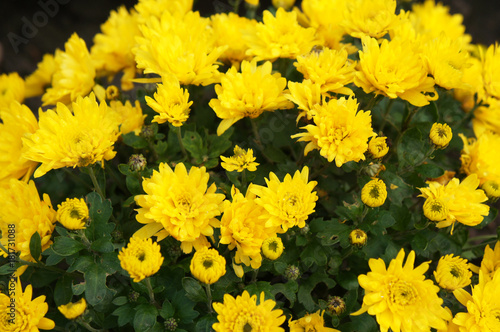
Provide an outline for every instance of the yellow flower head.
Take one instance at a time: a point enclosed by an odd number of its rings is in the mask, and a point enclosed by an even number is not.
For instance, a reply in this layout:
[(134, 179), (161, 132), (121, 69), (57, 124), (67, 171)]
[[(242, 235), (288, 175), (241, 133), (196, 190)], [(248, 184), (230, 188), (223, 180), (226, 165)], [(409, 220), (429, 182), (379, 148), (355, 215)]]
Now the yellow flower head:
[[(4, 187), (0, 187), (0, 230), (3, 235), (0, 241), (4, 247), (13, 249), (19, 253), (19, 258), (28, 261), (34, 261), (29, 248), (30, 241), (32, 236), (35, 232), (39, 233), (41, 239), (42, 251), (48, 248), (52, 243), (51, 236), (55, 226), (56, 218), (56, 211), (53, 210), (49, 196), (45, 193), (42, 200), (41, 200), (34, 182), (30, 181), (29, 183), (15, 179), (11, 179)], [(8, 243), (8, 239), (7, 235), (15, 233), (15, 247)], [(5, 257), (8, 255), (1, 249), (0, 254)], [(23, 273), (27, 266), (24, 266)]]
[(175, 78), (167, 80), (162, 84), (157, 84), (157, 92), (154, 93), (154, 99), (148, 96), (145, 97), (146, 102), (153, 110), (159, 114), (154, 117), (153, 122), (156, 122), (160, 124), (167, 122), (171, 123), (174, 126), (178, 127), (182, 126), (189, 117), (190, 111), (190, 106), (194, 103), (189, 100), (189, 94), (187, 89), (182, 89), (179, 83)]
[(485, 248), (483, 258), (481, 262), (480, 270), (482, 273), (484, 278), (489, 280), (492, 279), (496, 271), (500, 269), (500, 241), (497, 241), (493, 250), (488, 244)]
[(321, 89), (321, 85), (313, 83), (310, 79), (305, 79), (300, 83), (288, 81), (289, 92), (284, 96), (289, 100), (296, 104), (298, 109), (301, 111), (297, 117), (297, 122), (303, 117), (305, 116), (307, 120), (312, 120), (314, 112), (315, 105), (321, 104), (323, 99)]
[(365, 291), (362, 308), (351, 315), (357, 315), (367, 312), (371, 315), (375, 315), (382, 332), (387, 332), (389, 328), (394, 332), (407, 331), (421, 332), (430, 330), (430, 328), (442, 329), (446, 327), (446, 321), (451, 319), (451, 314), (442, 307), (443, 300), (438, 297), (439, 287), (435, 286), (431, 280), (425, 278), (424, 274), (428, 269), (429, 263), (425, 262), (415, 268), (415, 252), (411, 250), (403, 266), (405, 253), (402, 248), (396, 258), (392, 260), (387, 269), (383, 259), (369, 259), (369, 264), (371, 271), (364, 275), (359, 275), (358, 280), (360, 285)]
[(252, 57), (245, 53), (248, 49), (248, 45), (244, 36), (246, 34), (250, 34), (255, 28), (257, 24), (257, 21), (243, 17), (231, 12), (230, 14), (222, 13), (211, 16), (211, 21), (215, 37), (216, 35), (215, 45), (219, 46), (228, 47), (218, 59), (230, 63), (238, 67), (240, 62), (244, 60), (251, 60)]
[(267, 238), (262, 244), (262, 252), (266, 258), (270, 259), (271, 260), (275, 260), (279, 258), (283, 252), (284, 248), (284, 246), (282, 240), (277, 236), (272, 236), (274, 237)]
[(471, 282), (472, 273), (469, 268), (467, 260), (460, 257), (450, 254), (441, 257), (438, 264), (437, 268), (434, 272), (434, 276), (437, 282), (440, 287), (449, 291), (453, 291), (468, 286)]
[(7, 109), (0, 110), (0, 182), (5, 181), (11, 178), (29, 178), (37, 165), (36, 162), (26, 159), (22, 154), (28, 149), (22, 144), (22, 139), (25, 135), (34, 133), (38, 128), (38, 122), (34, 115), (28, 107), (14, 100)]
[[(55, 325), (54, 321), (44, 317), (48, 310), (48, 304), (45, 302), (46, 296), (42, 295), (32, 300), (33, 290), (32, 285), (28, 285), (23, 292), (21, 283), (19, 277), (16, 281), (11, 281), (13, 290), (9, 291), (16, 295), (10, 297), (6, 294), (0, 293), (0, 330), (4, 332), (13, 332), (28, 331), (33, 332), (41, 330), (50, 330), (54, 329)], [(15, 302), (14, 311), (13, 313), (10, 305)]]
[(72, 105), (72, 111), (64, 104), (58, 102), (56, 111), (50, 109), (39, 114), (39, 130), (23, 139), (23, 143), (29, 148), (24, 155), (25, 158), (42, 163), (34, 173), (34, 177), (41, 177), (52, 169), (56, 169), (64, 167), (83, 167), (112, 159), (116, 153), (113, 149), (118, 136), (118, 124), (114, 115), (109, 109), (105, 102), (98, 104), (93, 93), (88, 97), (79, 97)]
[(218, 98), (210, 100), (209, 105), (222, 120), (217, 130), (217, 134), (221, 135), (236, 122), (245, 117), (256, 118), (265, 111), (273, 111), (279, 109), (285, 109), (292, 108), (293, 104), (287, 100), (283, 92), (286, 86), (286, 79), (281, 77), (280, 73), (272, 74), (272, 65), (269, 61), (258, 67), (255, 60), (251, 62), (243, 61), (241, 65), (241, 72), (237, 72), (235, 67), (230, 68), (226, 74), (222, 76), (220, 85), (216, 85), (215, 88)]
[(285, 232), (290, 228), (297, 226), (301, 228), (305, 227), (305, 222), (314, 211), (318, 197), (316, 192), (313, 190), (317, 183), (316, 181), (308, 181), (309, 173), (309, 168), (305, 165), (302, 171), (297, 170), (293, 176), (287, 173), (282, 183), (279, 179), (272, 171), (269, 175), (269, 179), (265, 179), (267, 187), (256, 185), (250, 187), (249, 190), (258, 197), (255, 202), (263, 207), (268, 212), (260, 218), (267, 220), (266, 226), (270, 226), (281, 227)]
[(345, 86), (353, 82), (355, 74), (355, 62), (348, 59), (348, 54), (346, 49), (334, 50), (325, 48), (318, 52), (313, 51), (305, 55), (298, 56), (295, 65), (298, 71), (302, 73), (305, 79), (310, 79), (312, 82), (321, 86), (321, 91), (323, 94), (330, 93), (335, 93), (339, 94), (352, 95), (353, 91), (349, 88)]
[(200, 17), (199, 12), (188, 12), (184, 15), (174, 15), (166, 10), (160, 18), (152, 17), (140, 26), (143, 37), (135, 38), (138, 44), (134, 50), (137, 68), (143, 69), (145, 74), (155, 73), (164, 78), (174, 75), (182, 85), (208, 85), (219, 81), (219, 76), (217, 60), (225, 50), (224, 46), (214, 47), (215, 40), (209, 19)]
[(246, 3), (251, 6), (258, 6), (259, 4), (259, 0), (245, 0)]
[(139, 18), (141, 23), (147, 22), (147, 21), (152, 19), (152, 17), (160, 18), (165, 11), (167, 11), (175, 15), (183, 15), (191, 11), (193, 7), (193, 0), (139, 0), (135, 7), (135, 8), (139, 14)]
[(491, 278), (486, 278), (481, 270), (479, 273), (479, 284), (472, 287), (472, 295), (463, 289), (456, 289), (453, 293), (459, 302), (466, 307), (467, 312), (458, 312), (452, 322), (459, 326), (460, 331), (472, 331), (491, 332), (500, 331), (500, 321), (498, 317), (500, 316), (500, 287), (497, 286), (500, 284), (500, 272), (496, 271)]
[(416, 49), (416, 45), (409, 41), (401, 38), (397, 38), (391, 41), (383, 39), (380, 46), (376, 38), (362, 37), (363, 51), (359, 51), (359, 70), (356, 74), (354, 82), (357, 86), (363, 88), (364, 92), (369, 93), (374, 92), (388, 97), (393, 99), (398, 97), (407, 101), (416, 106), (423, 106), (429, 104), (429, 100), (434, 100), (438, 97), (434, 87), (434, 79), (428, 76), (427, 66), (421, 53)]
[(283, 314), (283, 311), (279, 309), (273, 310), (276, 305), (275, 300), (266, 300), (263, 291), (260, 295), (260, 302), (257, 306), (257, 295), (250, 296), (246, 289), (242, 295), (235, 298), (229, 294), (224, 295), (223, 303), (214, 303), (213, 307), (217, 313), (217, 322), (213, 324), (212, 328), (217, 332), (234, 332), (257, 331), (284, 332), (284, 329), (280, 327), (286, 318)]
[(87, 304), (85, 298), (81, 298), (80, 300), (74, 303), (70, 302), (68, 304), (59, 306), (58, 309), (67, 319), (75, 319), (82, 315), (85, 311), (87, 307)]
[(350, 98), (346, 99), (343, 97), (337, 100), (332, 99), (326, 103), (315, 106), (313, 119), (314, 123), (303, 127), (307, 132), (292, 135), (292, 138), (300, 137), (298, 141), (303, 141), (310, 142), (305, 146), (304, 155), (315, 149), (320, 150), (320, 154), (331, 162), (335, 160), (336, 166), (341, 167), (345, 162), (365, 160), (364, 154), (368, 148), (368, 139), (375, 135), (371, 125), (371, 111), (358, 111), (358, 104), (356, 98)]
[(0, 74), (0, 110), (10, 107), (11, 102), (16, 101), (20, 103), (24, 102), (25, 94), (25, 81), (20, 77), (18, 73), (14, 72), (9, 74)]
[(484, 86), (487, 96), (496, 97), (494, 98), (500, 99), (500, 48), (498, 44), (489, 46), (484, 56), (483, 61), (483, 78)]
[(392, 26), (396, 24), (398, 21), (397, 15), (395, 13), (397, 4), (395, 0), (355, 0), (346, 2), (346, 10), (344, 14), (345, 19), (342, 25), (345, 29), (347, 33), (354, 37), (359, 38), (366, 36), (380, 38), (384, 36)]
[(359, 247), (366, 245), (368, 238), (366, 232), (360, 229), (356, 229), (352, 231), (351, 231), (349, 235), (349, 240), (352, 245)]
[(422, 192), (418, 197), (423, 197), (427, 200), (424, 206), (424, 214), (431, 220), (438, 221), (436, 227), (441, 228), (452, 225), (452, 233), (455, 222), (459, 222), (468, 226), (474, 226), (480, 224), (484, 218), (489, 212), (489, 206), (481, 203), (488, 199), (483, 190), (478, 189), (479, 181), (476, 175), (474, 174), (469, 176), (461, 182), (456, 177), (444, 185), (434, 181), (427, 181), (428, 187), (424, 188), (417, 188)]
[(498, 199), (500, 196), (500, 183), (496, 181), (492, 180), (488, 180), (483, 184), (481, 188), (485, 191), (486, 195), (491, 199)]
[(383, 136), (376, 136), (371, 138), (368, 144), (368, 151), (371, 156), (376, 159), (384, 157), (388, 152), (389, 151), (389, 147), (387, 145), (386, 141), (387, 137)]
[(193, 246), (198, 250), (209, 245), (206, 236), (213, 236), (213, 228), (218, 226), (219, 222), (216, 218), (222, 212), (225, 196), (214, 192), (218, 189), (214, 183), (208, 187), (209, 175), (204, 167), (200, 168), (193, 166), (188, 173), (184, 164), (179, 162), (173, 171), (166, 163), (160, 163), (158, 171), (154, 171), (151, 178), (144, 178), (142, 185), (146, 195), (136, 195), (135, 200), (140, 207), (136, 217), (139, 223), (148, 224), (137, 232), (135, 236), (144, 237), (157, 236), (159, 241), (169, 235), (182, 243), (181, 248), (186, 253), (191, 253)]
[(69, 104), (74, 101), (79, 97), (87, 96), (94, 86), (94, 79), (96, 75), (95, 68), (84, 40), (79, 37), (75, 32), (65, 44), (65, 51), (56, 50), (55, 57), (55, 71), (52, 77), (51, 85), (42, 97), (43, 105), (54, 105), (59, 102)]
[(122, 90), (129, 90), (133, 88), (133, 83), (130, 81), (135, 77), (136, 67), (135, 58), (132, 50), (136, 43), (135, 38), (141, 35), (139, 28), (138, 17), (137, 13), (133, 9), (130, 13), (125, 6), (121, 6), (117, 11), (112, 10), (108, 19), (105, 23), (101, 25), (101, 32), (94, 36), (94, 44), (91, 49), (90, 53), (96, 69), (100, 75), (113, 75), (121, 71), (125, 72), (121, 80)]
[(447, 147), (452, 138), (452, 131), (448, 124), (434, 123), (431, 128), (430, 132), (429, 137), (436, 148), (441, 149), (443, 149)]
[(294, 321), (290, 318), (288, 325), (290, 329), (290, 332), (307, 332), (311, 331), (322, 332), (339, 332), (338, 330), (331, 328), (325, 327), (323, 318), (324, 312), (318, 311), (312, 314), (308, 314), (303, 317), (299, 319)]
[(115, 122), (116, 121), (119, 125), (119, 129), (121, 134), (125, 134), (133, 132), (137, 135), (139, 135), (144, 124), (144, 119), (148, 116), (143, 114), (139, 101), (136, 100), (133, 107), (128, 99), (124, 104), (120, 101), (116, 100), (111, 100), (109, 103), (109, 111), (115, 114), (116, 118)]
[(460, 159), (462, 164), (461, 170), (467, 174), (476, 174), (482, 184), (489, 180), (500, 182), (500, 154), (491, 152), (494, 151), (500, 146), (500, 135), (489, 132), (484, 132), (477, 139), (471, 138), (467, 139), (463, 134), (459, 134), (464, 144)]
[(226, 271), (226, 261), (224, 257), (220, 255), (216, 249), (212, 249), (205, 247), (195, 252), (195, 253), (191, 260), (190, 267), (191, 274), (197, 279), (203, 283), (210, 285), (218, 281), (221, 277), (225, 275)]
[(295, 0), (272, 0), (272, 3), (275, 8), (284, 8), (285, 10), (289, 10), (294, 6)]
[[(260, 218), (266, 214), (266, 210), (255, 202), (255, 195), (251, 194), (251, 189), (247, 190), (246, 197), (233, 187), (232, 192), (233, 202), (227, 206), (221, 219), (220, 231), (221, 230), (220, 244), (227, 244), (230, 250), (236, 248), (235, 259), (236, 264), (242, 263), (255, 269), (259, 268), (262, 262), (261, 249), (263, 242), (267, 239), (276, 235), (278, 227), (271, 225), (266, 225), (266, 219)], [(251, 184), (250, 188), (254, 187)]]
[(109, 85), (106, 89), (106, 100), (115, 100), (119, 98), (120, 96), (120, 90), (114, 85)]
[(477, 107), (474, 112), (474, 116), (472, 120), (473, 129), (477, 137), (483, 136), (481, 135), (489, 130), (497, 135), (500, 135), (500, 99), (491, 97), (486, 99), (486, 105)]
[(37, 68), (33, 73), (26, 77), (25, 81), (26, 89), (26, 98), (43, 95), (46, 87), (50, 84), (52, 80), (52, 76), (56, 69), (56, 64), (54, 56), (51, 54), (44, 54), (42, 61), (38, 63)]
[(57, 215), (57, 220), (65, 227), (70, 230), (85, 229), (85, 225), (89, 217), (89, 211), (87, 205), (83, 199), (74, 198), (72, 199), (68, 198), (58, 206)]
[(253, 156), (253, 150), (251, 149), (245, 150), (236, 145), (234, 149), (234, 156), (230, 157), (220, 156), (222, 161), (221, 166), (226, 170), (231, 172), (232, 171), (242, 172), (246, 169), (251, 172), (256, 171), (257, 167), (260, 164), (255, 162), (256, 157)]
[(378, 207), (384, 204), (387, 197), (387, 191), (385, 183), (380, 179), (375, 178), (370, 181), (363, 186), (361, 193), (361, 198), (364, 204), (370, 207)]
[(162, 264), (164, 259), (160, 252), (160, 246), (150, 238), (145, 238), (141, 239), (134, 236), (130, 240), (127, 247), (122, 248), (118, 255), (121, 267), (126, 270), (134, 282), (138, 282), (158, 272)]
[(266, 9), (263, 13), (263, 23), (258, 23), (253, 33), (246, 36), (249, 47), (247, 54), (255, 56), (257, 61), (264, 60), (269, 60), (273, 61), (279, 58), (290, 58), (294, 59), (298, 56), (304, 54), (309, 53), (314, 46), (321, 42), (315, 38), (315, 29), (311, 28), (304, 28), (300, 26), (297, 20), (297, 13), (293, 12), (287, 12), (284, 8), (279, 8), (276, 12), (276, 17)]

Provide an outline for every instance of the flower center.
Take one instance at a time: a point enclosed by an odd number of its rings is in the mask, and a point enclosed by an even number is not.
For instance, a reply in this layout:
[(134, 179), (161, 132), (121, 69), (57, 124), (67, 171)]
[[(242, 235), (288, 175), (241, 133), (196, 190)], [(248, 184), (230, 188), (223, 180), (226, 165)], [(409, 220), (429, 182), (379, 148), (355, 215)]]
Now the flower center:
[(145, 260), (145, 257), (146, 255), (144, 251), (141, 251), (137, 253), (136, 257), (137, 257), (140, 262), (141, 260), (141, 262)]
[(446, 131), (442, 128), (438, 129), (437, 132), (438, 136), (442, 138), (447, 136)]
[(370, 189), (369, 193), (370, 197), (377, 199), (379, 198), (380, 194), (380, 192), (378, 186), (374, 186)]
[(276, 252), (278, 247), (278, 243), (275, 241), (271, 241), (273, 242), (270, 242), (268, 246), (269, 250), (274, 251), (272, 252)]
[(460, 278), (462, 276), (462, 272), (458, 266), (455, 265), (451, 267), (450, 272), (451, 275), (456, 278)]
[(80, 219), (82, 218), (78, 210), (73, 209), (72, 211), (71, 209), (70, 216), (71, 218), (76, 219)]
[(399, 306), (406, 306), (414, 304), (417, 301), (418, 295), (414, 287), (410, 284), (404, 281), (399, 280), (399, 281), (390, 284), (389, 291), (389, 297), (392, 303)]
[(208, 259), (207, 259), (203, 261), (203, 266), (207, 269), (211, 268), (213, 265), (213, 261)]

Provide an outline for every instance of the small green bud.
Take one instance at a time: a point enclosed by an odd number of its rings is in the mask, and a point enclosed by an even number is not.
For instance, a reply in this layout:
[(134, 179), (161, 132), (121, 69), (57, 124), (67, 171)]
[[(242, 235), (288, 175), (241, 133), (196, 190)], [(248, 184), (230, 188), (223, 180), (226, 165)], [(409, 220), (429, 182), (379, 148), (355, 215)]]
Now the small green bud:
[(326, 310), (329, 314), (334, 315), (340, 315), (346, 310), (346, 306), (345, 302), (341, 297), (337, 296), (329, 296)]
[(175, 318), (169, 318), (165, 320), (164, 325), (166, 330), (169, 331), (174, 331), (176, 330), (178, 326), (177, 322)]
[(300, 276), (300, 271), (298, 267), (294, 265), (289, 265), (285, 270), (284, 275), (286, 279), (291, 280), (297, 280)]
[(131, 171), (138, 172), (144, 170), (147, 164), (147, 162), (145, 158), (142, 154), (134, 154), (130, 156), (128, 165)]

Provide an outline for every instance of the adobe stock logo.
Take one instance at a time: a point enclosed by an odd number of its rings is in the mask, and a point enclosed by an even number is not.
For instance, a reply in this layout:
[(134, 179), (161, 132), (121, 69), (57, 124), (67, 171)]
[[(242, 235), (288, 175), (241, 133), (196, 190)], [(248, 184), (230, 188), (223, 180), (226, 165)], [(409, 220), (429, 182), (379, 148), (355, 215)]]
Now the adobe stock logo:
[(40, 28), (42, 28), (47, 25), (49, 21), (49, 17), (52, 18), (59, 13), (60, 5), (64, 5), (70, 2), (70, 0), (39, 0), (37, 3), (41, 9), (33, 14), (31, 20), (24, 16), (20, 19), (23, 23), (21, 30), (21, 36), (13, 32), (9, 32), (7, 36), (16, 54), (19, 52), (19, 46), (23, 44), (27, 44), (30, 40), (36, 36)]

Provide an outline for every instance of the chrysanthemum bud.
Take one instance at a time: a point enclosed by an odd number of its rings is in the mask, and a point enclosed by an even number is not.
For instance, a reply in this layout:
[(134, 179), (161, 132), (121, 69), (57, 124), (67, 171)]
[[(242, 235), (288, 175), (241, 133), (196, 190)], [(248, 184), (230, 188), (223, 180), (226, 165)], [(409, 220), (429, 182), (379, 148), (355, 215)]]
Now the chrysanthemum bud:
[(178, 325), (177, 321), (176, 319), (172, 317), (165, 320), (164, 325), (166, 330), (169, 331), (175, 331), (177, 329)]
[(106, 88), (106, 99), (109, 100), (113, 100), (118, 99), (119, 95), (120, 97), (120, 92), (118, 88), (114, 85), (111, 85)]
[(469, 285), (471, 282), (472, 273), (469, 269), (469, 265), (467, 260), (460, 257), (450, 254), (440, 258), (438, 265), (434, 274), (436, 281), (440, 287), (449, 291), (454, 291), (454, 290), (463, 288)]
[(139, 293), (135, 291), (132, 291), (128, 294), (128, 298), (129, 302), (134, 303), (137, 301), (140, 296), (140, 293)]
[(351, 231), (349, 235), (349, 239), (351, 244), (354, 246), (360, 247), (365, 246), (368, 238), (367, 233), (360, 229), (356, 229), (352, 231)]
[(295, 2), (295, 0), (272, 0), (272, 2), (273, 6), (277, 9), (280, 8), (280, 7), (285, 9), (286, 10), (290, 10), (293, 6)]
[(373, 179), (366, 184), (362, 189), (361, 194), (361, 198), (364, 204), (370, 207), (378, 207), (384, 204), (387, 197), (387, 191), (385, 183), (379, 179)]
[(111, 235), (113, 238), (113, 240), (118, 242), (119, 241), (123, 240), (123, 233), (119, 230), (114, 230), (111, 234)]
[(446, 205), (439, 199), (428, 198), (425, 202), (423, 206), (423, 210), (424, 214), (429, 220), (437, 222), (441, 221), (445, 219), (446, 219), (448, 213), (448, 209)]
[(376, 137), (372, 137), (369, 142), (368, 147), (368, 151), (371, 156), (376, 159), (384, 157), (387, 153), (389, 149), (386, 142), (387, 137), (382, 136), (378, 136)]
[(452, 138), (452, 131), (450, 127), (446, 124), (434, 123), (430, 131), (429, 137), (436, 148), (441, 149), (443, 149), (447, 147)]
[(170, 245), (169, 247), (168, 245), (166, 252), (171, 260), (174, 261), (175, 261), (182, 255), (182, 251), (180, 247), (177, 245)]
[(300, 229), (300, 233), (304, 235), (308, 234), (310, 230), (310, 228), (308, 224), (307, 224), (302, 228)]
[(154, 136), (154, 131), (152, 126), (150, 125), (146, 125), (142, 127), (141, 131), (140, 136), (144, 137), (146, 139), (152, 139)]
[(85, 229), (85, 224), (89, 217), (89, 211), (87, 205), (83, 199), (73, 198), (74, 199), (67, 198), (66, 201), (58, 205), (57, 216), (57, 220), (66, 228), (72, 230)]
[(245, 0), (245, 3), (250, 6), (254, 6), (255, 7), (259, 5), (259, 0)]
[(482, 188), (486, 194), (491, 200), (496, 202), (500, 196), (500, 185), (497, 181), (491, 180), (487, 180), (482, 186)]
[(298, 267), (294, 265), (289, 265), (285, 270), (284, 275), (286, 279), (291, 280), (297, 280), (300, 276), (300, 271)]
[(197, 279), (203, 283), (208, 284), (212, 284), (218, 281), (226, 272), (226, 261), (224, 257), (220, 255), (216, 249), (212, 249), (205, 247), (195, 252), (195, 253), (191, 261), (190, 268), (191, 274)]
[(345, 302), (341, 297), (337, 296), (333, 296), (333, 297), (329, 296), (326, 310), (329, 314), (334, 315), (340, 315), (346, 310), (346, 306)]
[(138, 172), (144, 170), (147, 164), (147, 162), (145, 158), (142, 154), (134, 154), (130, 156), (129, 161), (129, 166), (130, 170), (134, 172)]
[(275, 260), (279, 258), (283, 252), (284, 248), (281, 238), (277, 237), (278, 236), (273, 236), (263, 241), (262, 247), (262, 251), (265, 257), (271, 260)]

